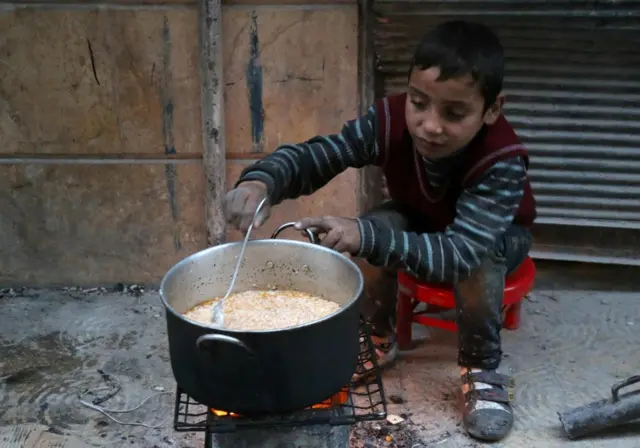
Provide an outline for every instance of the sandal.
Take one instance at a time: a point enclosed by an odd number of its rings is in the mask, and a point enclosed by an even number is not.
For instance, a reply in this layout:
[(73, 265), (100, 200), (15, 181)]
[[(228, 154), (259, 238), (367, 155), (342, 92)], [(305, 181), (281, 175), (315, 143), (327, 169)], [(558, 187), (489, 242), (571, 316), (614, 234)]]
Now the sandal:
[(514, 382), (512, 378), (492, 370), (462, 368), (461, 374), (462, 388), (464, 399), (464, 409), (463, 424), (469, 435), (480, 440), (493, 442), (503, 439), (511, 430), (514, 420), (513, 410), (510, 404), (513, 400), (513, 392)]

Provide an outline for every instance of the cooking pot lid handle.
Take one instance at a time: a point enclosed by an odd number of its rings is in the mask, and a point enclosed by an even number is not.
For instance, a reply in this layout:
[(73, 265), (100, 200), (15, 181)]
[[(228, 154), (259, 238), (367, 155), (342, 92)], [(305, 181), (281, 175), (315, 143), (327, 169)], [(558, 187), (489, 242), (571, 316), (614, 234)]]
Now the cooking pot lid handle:
[[(280, 233), (284, 230), (295, 226), (295, 222), (290, 222), (281, 225), (275, 230), (271, 236), (271, 240), (277, 238)], [(305, 229), (304, 231), (310, 242), (314, 244), (319, 244), (318, 237), (311, 229)]]
[(201, 350), (205, 347), (202, 345), (208, 342), (218, 342), (230, 344), (235, 345), (239, 347), (252, 354), (253, 354), (253, 350), (248, 347), (245, 343), (236, 338), (227, 335), (219, 334), (205, 334), (197, 338), (196, 342), (196, 346)]

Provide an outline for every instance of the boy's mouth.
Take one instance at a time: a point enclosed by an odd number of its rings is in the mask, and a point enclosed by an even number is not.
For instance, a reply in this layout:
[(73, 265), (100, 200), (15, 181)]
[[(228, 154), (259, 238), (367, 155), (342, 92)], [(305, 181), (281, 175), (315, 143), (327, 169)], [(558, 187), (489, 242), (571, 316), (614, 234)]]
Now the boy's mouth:
[(429, 152), (441, 150), (445, 145), (444, 143), (436, 142), (428, 140), (422, 139), (417, 139), (416, 141), (417, 145), (417, 149), (421, 150), (419, 151)]

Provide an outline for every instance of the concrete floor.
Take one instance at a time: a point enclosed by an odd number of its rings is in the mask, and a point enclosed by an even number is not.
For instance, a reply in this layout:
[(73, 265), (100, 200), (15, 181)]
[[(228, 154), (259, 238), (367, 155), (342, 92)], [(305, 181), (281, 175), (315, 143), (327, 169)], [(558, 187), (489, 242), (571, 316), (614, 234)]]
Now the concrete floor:
[[(175, 433), (171, 428), (174, 384), (167, 354), (164, 314), (157, 293), (147, 291), (139, 297), (125, 293), (28, 289), (0, 294), (0, 447), (53, 446), (108, 446), (175, 447), (203, 446), (201, 435)], [(584, 273), (571, 283), (552, 271), (550, 275), (543, 275), (526, 306), (521, 330), (504, 333), (505, 370), (517, 378), (516, 406), (517, 420), (514, 431), (506, 441), (495, 446), (514, 447), (640, 447), (640, 426), (589, 441), (569, 442), (564, 439), (556, 412), (604, 397), (615, 382), (638, 373), (640, 362), (640, 305), (638, 293), (611, 290), (611, 277), (605, 275), (604, 284), (586, 284)], [(481, 445), (468, 439), (459, 426), (459, 411), (455, 335), (437, 331), (418, 331), (421, 341), (416, 349), (403, 353), (397, 364), (384, 375), (386, 393), (393, 400), (388, 411), (407, 417), (405, 422), (390, 430), (384, 424), (370, 424), (362, 434), (380, 430), (381, 435), (353, 446), (472, 447)], [(119, 377), (123, 389), (104, 406), (117, 409), (134, 407), (146, 397), (160, 391), (171, 392), (151, 399), (140, 410), (120, 417), (125, 422), (139, 421), (163, 425), (157, 429), (119, 425), (79, 403), (78, 396), (83, 390), (104, 385), (97, 368)]]

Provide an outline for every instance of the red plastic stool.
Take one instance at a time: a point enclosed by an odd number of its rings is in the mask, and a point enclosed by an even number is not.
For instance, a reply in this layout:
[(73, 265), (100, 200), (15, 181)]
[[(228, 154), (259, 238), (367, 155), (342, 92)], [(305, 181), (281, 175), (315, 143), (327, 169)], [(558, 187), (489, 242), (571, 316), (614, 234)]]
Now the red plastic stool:
[[(418, 323), (427, 326), (440, 328), (450, 331), (457, 331), (456, 321), (448, 321), (441, 318), (426, 316), (421, 313), (414, 312), (415, 306), (420, 302), (428, 304), (428, 313), (454, 310), (456, 306), (452, 285), (440, 284), (431, 284), (419, 281), (414, 277), (404, 272), (399, 272), (397, 278), (398, 283), (397, 302), (397, 340), (399, 349), (404, 350), (410, 348), (412, 340), (412, 323)], [(520, 324), (521, 303), (523, 299), (531, 290), (533, 286), (536, 270), (532, 259), (528, 257), (520, 266), (520, 267), (506, 278), (503, 302), (503, 327), (512, 330), (519, 328)]]

